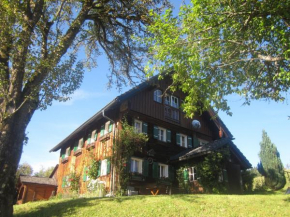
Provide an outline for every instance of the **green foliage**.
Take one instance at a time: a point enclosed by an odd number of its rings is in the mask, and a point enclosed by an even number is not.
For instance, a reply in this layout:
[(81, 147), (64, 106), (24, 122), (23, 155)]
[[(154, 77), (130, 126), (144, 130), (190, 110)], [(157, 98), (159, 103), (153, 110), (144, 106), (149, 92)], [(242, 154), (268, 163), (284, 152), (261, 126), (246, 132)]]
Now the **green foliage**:
[(211, 193), (224, 193), (227, 191), (227, 187), (225, 183), (225, 180), (221, 181), (219, 181), (220, 176), (223, 175), (223, 169), (224, 169), (229, 157), (229, 153), (228, 149), (224, 148), (226, 149), (219, 150), (207, 155), (202, 162), (199, 163), (197, 167), (198, 175), (200, 179), (199, 180), (205, 191)]
[(39, 171), (35, 173), (34, 172), (34, 176), (41, 177), (49, 177), (54, 169), (54, 166), (46, 168), (46, 169), (42, 166), (40, 170), (41, 171)]
[(16, 179), (18, 179), (20, 175), (22, 175), (31, 176), (33, 172), (33, 169), (31, 165), (25, 162), (25, 163), (19, 165), (16, 173)]
[(258, 176), (254, 178), (253, 181), (253, 185), (252, 187), (253, 191), (259, 191), (257, 192), (265, 191), (267, 188), (265, 184), (265, 178), (262, 176)]
[(117, 194), (122, 195), (124, 194), (126, 189), (127, 189), (127, 184), (129, 180), (130, 176), (129, 171), (127, 171), (127, 164), (130, 159), (131, 156), (137, 151), (141, 151), (143, 146), (148, 140), (148, 136), (142, 133), (137, 133), (135, 130), (134, 126), (130, 126), (125, 118), (124, 118), (122, 122), (121, 121), (122, 129), (117, 131), (117, 134), (115, 140), (114, 138), (113, 153), (113, 160), (116, 170), (117, 175), (118, 173), (118, 181), (117, 185), (118, 191), (117, 189)]
[(78, 192), (79, 189), (80, 175), (74, 172), (72, 173), (70, 173), (68, 179), (68, 180), (70, 184), (70, 191), (73, 192)]
[(179, 15), (175, 18), (171, 9), (160, 15), (151, 13), (154, 20), (147, 30), (153, 35), (142, 41), (149, 46), (150, 59), (146, 68), (148, 77), (157, 72), (161, 73), (159, 79), (163, 78), (165, 74), (170, 74), (173, 80), (172, 91), (178, 88), (187, 94), (183, 107), (190, 118), (197, 111), (201, 112), (211, 107), (223, 110), (231, 115), (226, 96), (236, 93), (243, 97), (246, 104), (257, 99), (272, 99), (276, 101), (284, 101), (284, 94), (289, 90), (290, 84), (289, 62), (290, 58), (290, 2), (277, 0), (251, 1), (205, 0), (192, 0), (190, 4), (181, 6)]
[(95, 180), (96, 178), (97, 180), (99, 173), (98, 175), (99, 167), (99, 161), (98, 161), (93, 157), (92, 157), (89, 164), (90, 166), (89, 165), (88, 175), (90, 178)]
[(274, 190), (278, 190), (282, 188), (283, 188), (286, 183), (286, 181), (284, 173), (284, 168), (280, 158), (280, 155), (276, 147), (271, 141), (266, 132), (263, 130), (262, 136), (262, 140), (260, 143), (260, 151), (259, 155), (260, 159), (260, 163), (258, 165), (258, 169), (261, 174), (265, 177), (265, 185), (270, 188)]
[(260, 180), (261, 175), (260, 174), (257, 169), (258, 168), (253, 168), (241, 172), (242, 182), (243, 186), (243, 190), (246, 192), (252, 192), (254, 190), (261, 190), (259, 189), (263, 188), (263, 183), (262, 185), (258, 184), (261, 183)]
[(179, 184), (179, 188), (182, 188), (184, 191), (184, 193), (190, 193), (190, 187), (188, 178), (188, 173), (187, 168), (188, 170), (189, 166), (185, 165), (176, 170), (176, 178)]

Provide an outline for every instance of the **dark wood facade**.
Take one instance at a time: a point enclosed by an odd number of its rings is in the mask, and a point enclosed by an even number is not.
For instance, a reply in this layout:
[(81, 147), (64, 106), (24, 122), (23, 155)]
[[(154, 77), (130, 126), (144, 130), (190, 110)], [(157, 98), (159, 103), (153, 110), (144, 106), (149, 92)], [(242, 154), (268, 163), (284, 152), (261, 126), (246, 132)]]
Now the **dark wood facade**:
[[(186, 118), (184, 113), (181, 108), (180, 105), (185, 96), (180, 90), (173, 93), (165, 92), (171, 81), (167, 79), (160, 81), (153, 79), (148, 83), (144, 83), (133, 89), (118, 97), (81, 126), (68, 137), (50, 151), (56, 151), (61, 149), (60, 160), (58, 172), (58, 193), (63, 193), (70, 188), (63, 185), (64, 178), (72, 172), (75, 172), (82, 176), (89, 165), (89, 155), (103, 163), (104, 160), (109, 158), (112, 154), (113, 139), (116, 131), (121, 129), (121, 121), (125, 115), (129, 123), (140, 127), (145, 124), (146, 130), (149, 140), (141, 152), (137, 152), (132, 156), (131, 171), (133, 175), (129, 184), (129, 191), (141, 194), (149, 194), (152, 189), (158, 189), (160, 193), (169, 193), (175, 186), (178, 190), (178, 184), (175, 178), (175, 172), (179, 165), (182, 165), (183, 161), (172, 161), (171, 157), (184, 152), (197, 148), (202, 142), (209, 143), (218, 140), (222, 137), (227, 137), (231, 138), (231, 134), (220, 119), (212, 119), (213, 115), (212, 111), (205, 112), (200, 115), (196, 115), (192, 118)], [(233, 176), (231, 177), (233, 185), (233, 191), (240, 187), (240, 183), (237, 184), (237, 180), (240, 181), (240, 170), (249, 168), (250, 165), (244, 156), (238, 151), (233, 151), (232, 163), (228, 170)], [(98, 179), (105, 182), (106, 191), (114, 192), (114, 180), (119, 175), (114, 173), (114, 165), (110, 165), (105, 174), (101, 175)], [(191, 183), (192, 192), (202, 191), (202, 188), (195, 179)], [(84, 179), (80, 181), (80, 193), (86, 193), (87, 181)], [(192, 125), (192, 120), (198, 120), (202, 126), (198, 129), (194, 129)], [(156, 90), (160, 91), (162, 97), (156, 100)], [(78, 147), (76, 144), (83, 137), (84, 144)], [(111, 130), (106, 130), (104, 126), (108, 126), (109, 119), (111, 126)], [(93, 140), (88, 139), (94, 131), (96, 135)], [(68, 148), (71, 150), (65, 158), (63, 157)], [(176, 104), (168, 103), (171, 99)], [(145, 169), (146, 167), (146, 176), (142, 173)], [(134, 174), (141, 174), (135, 178)], [(159, 171), (156, 172), (156, 166)]]

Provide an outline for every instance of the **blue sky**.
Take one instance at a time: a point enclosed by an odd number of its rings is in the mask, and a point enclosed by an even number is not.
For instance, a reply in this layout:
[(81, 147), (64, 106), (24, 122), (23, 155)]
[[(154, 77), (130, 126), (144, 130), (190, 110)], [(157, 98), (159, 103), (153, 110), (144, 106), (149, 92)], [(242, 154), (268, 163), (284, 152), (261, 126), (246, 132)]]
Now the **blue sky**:
[[(20, 163), (26, 162), (33, 166), (34, 172), (38, 171), (42, 166), (46, 168), (50, 166), (55, 166), (58, 162), (59, 156), (59, 152), (49, 153), (49, 150), (60, 142), (79, 126), (117, 96), (122, 94), (115, 89), (107, 90), (107, 78), (106, 76), (109, 72), (109, 67), (106, 59), (103, 55), (98, 58), (98, 67), (90, 72), (86, 72), (82, 86), (72, 96), (70, 101), (62, 103), (58, 102), (54, 102), (52, 106), (43, 111), (36, 111), (27, 129), (29, 139), (28, 144), (24, 147)], [(290, 164), (290, 150), (288, 147), (288, 133), (290, 133), (290, 120), (287, 119), (290, 112), (288, 103), (280, 103), (260, 101), (253, 101), (250, 106), (242, 106), (243, 100), (238, 96), (231, 96), (228, 98), (233, 116), (228, 116), (224, 113), (219, 113), (220, 117), (229, 129), (235, 138), (234, 142), (252, 164), (255, 167), (259, 161), (258, 155), (260, 148), (259, 144), (261, 140), (263, 128), (267, 132), (272, 141), (277, 147), (284, 165)], [(128, 88), (123, 89), (125, 92)]]

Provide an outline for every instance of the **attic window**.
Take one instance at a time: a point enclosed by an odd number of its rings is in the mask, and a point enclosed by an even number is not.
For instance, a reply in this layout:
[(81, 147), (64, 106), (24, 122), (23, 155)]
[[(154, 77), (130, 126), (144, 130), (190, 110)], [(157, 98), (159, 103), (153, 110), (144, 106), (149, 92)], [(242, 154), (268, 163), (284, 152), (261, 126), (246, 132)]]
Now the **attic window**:
[(107, 122), (103, 125), (101, 127), (100, 136), (104, 136), (104, 135), (109, 133), (112, 132), (113, 124), (109, 121)]
[(157, 103), (162, 103), (162, 91), (157, 89), (157, 90), (154, 91), (154, 101), (159, 102)]

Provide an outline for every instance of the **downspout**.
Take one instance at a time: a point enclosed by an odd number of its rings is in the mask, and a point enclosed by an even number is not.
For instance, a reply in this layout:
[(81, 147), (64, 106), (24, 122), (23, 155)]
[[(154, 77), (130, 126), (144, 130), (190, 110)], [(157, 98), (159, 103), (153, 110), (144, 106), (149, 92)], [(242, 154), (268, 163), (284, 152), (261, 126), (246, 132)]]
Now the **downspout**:
[[(111, 176), (110, 191), (110, 196), (112, 196), (114, 192), (114, 190), (112, 190), (114, 185), (113, 181), (114, 181), (113, 166), (112, 162), (111, 165)], [(115, 137), (115, 130), (116, 126), (115, 121), (114, 121), (110, 118), (105, 115), (105, 109), (103, 109), (102, 112), (102, 116), (106, 119), (113, 123), (114, 123), (113, 134), (113, 140)], [(114, 147), (113, 148), (112, 146), (112, 150), (114, 150)], [(114, 145), (114, 144), (113, 142), (113, 147)], [(113, 155), (113, 152), (112, 153)]]

